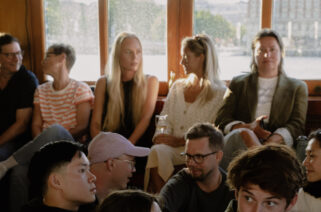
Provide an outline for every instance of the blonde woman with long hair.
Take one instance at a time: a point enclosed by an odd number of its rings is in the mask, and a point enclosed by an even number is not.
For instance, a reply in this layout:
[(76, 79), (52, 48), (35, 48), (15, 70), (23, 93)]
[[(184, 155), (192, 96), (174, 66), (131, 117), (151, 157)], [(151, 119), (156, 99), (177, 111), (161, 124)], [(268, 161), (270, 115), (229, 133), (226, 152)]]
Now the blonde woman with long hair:
[(161, 188), (173, 173), (174, 169), (174, 165), (181, 165), (185, 163), (184, 159), (179, 154), (184, 151), (185, 142), (184, 135), (187, 130), (196, 123), (201, 122), (209, 122), (214, 123), (217, 112), (221, 106), (226, 88), (224, 84), (219, 78), (219, 68), (217, 55), (213, 41), (206, 35), (203, 34), (192, 37), (188, 37), (182, 40), (181, 56), (182, 55), (181, 63), (188, 78), (177, 80), (173, 85), (170, 90), (163, 108), (161, 115), (167, 115), (167, 121), (169, 130), (167, 134), (155, 134), (153, 139), (154, 145), (149, 156), (146, 169), (144, 187), (151, 192), (159, 192)]
[(158, 79), (153, 76), (144, 75), (143, 71), (142, 46), (140, 41), (136, 35), (128, 32), (122, 32), (117, 37), (112, 49), (106, 75), (101, 77), (97, 82), (95, 92), (95, 100), (90, 129), (91, 136), (94, 137), (101, 131), (109, 131), (118, 133), (129, 139), (135, 145), (144, 133), (148, 126), (151, 118), (153, 114), (158, 94)]

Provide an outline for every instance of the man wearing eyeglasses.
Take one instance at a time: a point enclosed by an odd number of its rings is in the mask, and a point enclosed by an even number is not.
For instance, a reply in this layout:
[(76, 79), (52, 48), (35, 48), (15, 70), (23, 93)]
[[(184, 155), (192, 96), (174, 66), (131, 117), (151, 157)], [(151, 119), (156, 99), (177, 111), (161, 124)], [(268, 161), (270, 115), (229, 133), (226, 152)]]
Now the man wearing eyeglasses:
[(190, 128), (185, 135), (186, 144), (185, 151), (182, 155), (185, 159), (187, 168), (183, 169), (170, 179), (163, 188), (160, 193), (161, 200), (164, 204), (164, 210), (170, 212), (178, 212), (182, 211), (187, 212), (197, 211), (206, 212), (215, 211), (220, 212), (225, 210), (230, 200), (233, 199), (233, 194), (225, 184), (226, 176), (225, 172), (219, 168), (219, 164), (223, 156), (223, 134), (217, 130), (209, 123), (204, 123), (202, 124), (197, 124)]
[(124, 137), (116, 133), (106, 132), (100, 132), (97, 136), (93, 138), (88, 147), (88, 157), (90, 161), (90, 170), (96, 177), (96, 188), (97, 192), (96, 195), (99, 202), (101, 203), (102, 201), (111, 191), (116, 190), (125, 189), (127, 186), (127, 184), (135, 171), (135, 157), (144, 157), (148, 155), (151, 149), (148, 148), (135, 146), (129, 141)]
[(32, 113), (33, 99), (34, 92), (38, 84), (38, 82), (34, 74), (26, 69), (22, 64), (23, 52), (20, 47), (19, 41), (14, 37), (8, 34), (0, 34), (0, 161), (7, 159), (12, 153), (26, 142), (30, 140), (31, 138), (29, 127)]

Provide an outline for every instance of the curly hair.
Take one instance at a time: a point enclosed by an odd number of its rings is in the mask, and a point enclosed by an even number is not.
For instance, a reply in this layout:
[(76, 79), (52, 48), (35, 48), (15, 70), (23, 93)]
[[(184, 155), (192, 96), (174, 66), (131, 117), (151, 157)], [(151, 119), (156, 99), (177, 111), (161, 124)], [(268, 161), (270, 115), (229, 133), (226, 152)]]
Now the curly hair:
[(249, 184), (258, 185), (261, 189), (285, 198), (288, 205), (299, 190), (299, 188), (303, 186), (305, 182), (305, 177), (303, 167), (296, 157), (295, 152), (285, 145), (263, 145), (248, 150), (235, 157), (229, 165), (228, 170), (227, 183), (231, 189), (238, 191), (243, 187)]

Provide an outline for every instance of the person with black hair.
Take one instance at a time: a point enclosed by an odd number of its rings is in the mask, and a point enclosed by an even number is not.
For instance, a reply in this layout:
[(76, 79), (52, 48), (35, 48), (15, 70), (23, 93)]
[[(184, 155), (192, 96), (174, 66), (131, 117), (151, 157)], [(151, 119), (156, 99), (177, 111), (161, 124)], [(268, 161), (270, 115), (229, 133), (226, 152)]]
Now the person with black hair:
[(90, 171), (89, 161), (85, 154), (87, 151), (81, 144), (70, 141), (56, 141), (49, 143), (36, 152), (32, 158), (29, 168), (28, 174), (30, 181), (30, 191), (32, 191), (35, 198), (22, 208), (22, 212), (33, 212), (58, 211), (56, 212), (78, 211), (80, 205), (87, 204), (95, 201), (96, 188), (95, 183), (96, 178)]
[(161, 212), (161, 210), (157, 199), (155, 196), (145, 192), (138, 190), (124, 190), (120, 191), (116, 191), (112, 193), (105, 199), (101, 205), (98, 210), (98, 212), (130, 212)]
[[(18, 39), (9, 34), (1, 34), (0, 37), (0, 118), (0, 161), (6, 160), (14, 151), (31, 139), (30, 128), (30, 123), (32, 114), (33, 100), (33, 94), (38, 84), (38, 80), (33, 73), (25, 68), (22, 64), (23, 54)], [(7, 162), (11, 164), (11, 161)]]
[(305, 167), (307, 178), (308, 183), (299, 191), (298, 196), (298, 200), (296, 204), (293, 208), (291, 212), (298, 212), (302, 211), (309, 212), (319, 212), (321, 209), (321, 129), (318, 129), (310, 134), (308, 140), (309, 140), (308, 144), (306, 148), (306, 157), (303, 162), (303, 164)]

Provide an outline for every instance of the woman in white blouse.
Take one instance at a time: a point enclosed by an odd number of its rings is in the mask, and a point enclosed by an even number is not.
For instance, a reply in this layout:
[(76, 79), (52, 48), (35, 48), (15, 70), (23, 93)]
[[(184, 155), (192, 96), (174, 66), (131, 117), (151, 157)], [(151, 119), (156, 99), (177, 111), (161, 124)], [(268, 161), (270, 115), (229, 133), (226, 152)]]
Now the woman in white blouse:
[(167, 99), (162, 110), (161, 115), (167, 115), (167, 134), (160, 134), (156, 132), (153, 139), (154, 144), (151, 149), (146, 168), (144, 185), (147, 190), (157, 193), (174, 172), (174, 165), (179, 165), (184, 164), (184, 159), (179, 154), (184, 151), (185, 142), (184, 137), (185, 132), (194, 124), (198, 122), (209, 122), (213, 123), (216, 117), (217, 112), (221, 106), (226, 87), (223, 82), (219, 79), (217, 54), (212, 40), (206, 35), (198, 35), (183, 39), (181, 52), (182, 56), (181, 63), (187, 76), (187, 78), (177, 80), (172, 86), (168, 94)]

